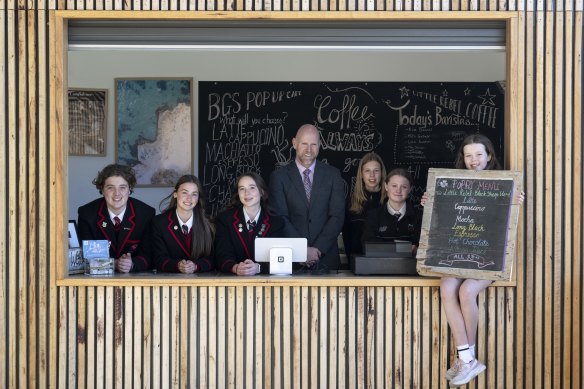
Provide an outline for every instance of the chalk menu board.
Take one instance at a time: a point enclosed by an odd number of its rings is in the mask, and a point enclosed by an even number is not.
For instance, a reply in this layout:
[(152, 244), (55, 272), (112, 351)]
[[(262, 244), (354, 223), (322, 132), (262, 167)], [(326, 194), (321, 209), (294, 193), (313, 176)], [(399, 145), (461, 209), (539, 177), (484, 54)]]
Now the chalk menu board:
[(497, 155), (504, 155), (504, 92), (499, 82), (363, 82), (216, 82), (210, 81), (198, 83), (199, 125), (199, 177), (208, 200), (208, 212), (214, 216), (228, 203), (235, 178), (246, 171), (255, 171), (268, 181), (272, 171), (294, 160), (295, 156), (291, 141), (301, 124), (312, 123), (321, 130), (320, 160), (339, 168), (345, 182), (345, 197), (349, 196), (353, 189), (359, 160), (366, 152), (375, 151), (382, 157), (388, 171), (396, 167), (404, 168), (411, 172), (415, 182), (411, 197), (416, 204), (425, 190), (428, 167), (452, 168), (457, 149), (466, 135), (480, 132), (493, 140)]
[(418, 271), (423, 274), (436, 272), (459, 277), (482, 279), (509, 279), (514, 252), (518, 211), (518, 205), (514, 204), (515, 194), (519, 191), (521, 173), (506, 171), (475, 171), (447, 169), (430, 169), (428, 176), (428, 188), (429, 200), (424, 208), (422, 231), (418, 253)]

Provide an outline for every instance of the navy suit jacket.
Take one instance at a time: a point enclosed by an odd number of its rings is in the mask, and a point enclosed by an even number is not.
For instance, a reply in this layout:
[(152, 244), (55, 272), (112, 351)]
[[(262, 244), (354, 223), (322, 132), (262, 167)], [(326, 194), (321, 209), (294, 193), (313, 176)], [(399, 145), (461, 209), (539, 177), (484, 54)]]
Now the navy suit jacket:
[(270, 178), (270, 203), (276, 215), (282, 216), (285, 222), (285, 233), (287, 237), (305, 237), (308, 241), (308, 246), (318, 248), (322, 254), (320, 262), (331, 270), (338, 270), (340, 262), (337, 239), (343, 225), (345, 212), (344, 183), (337, 168), (318, 161), (316, 163), (313, 177), (310, 204), (306, 196), (302, 178), (295, 162), (294, 161), (273, 172)]
[(110, 244), (109, 251), (111, 257), (117, 259), (123, 254), (131, 253), (133, 263), (132, 272), (138, 272), (150, 269), (151, 265), (151, 221), (155, 213), (154, 208), (139, 200), (129, 197), (119, 232), (115, 232), (113, 222), (110, 218), (105, 198), (99, 198), (78, 208), (78, 218), (79, 236), (81, 240), (108, 240)]
[[(197, 272), (205, 272), (213, 269), (213, 265), (212, 256), (196, 258), (191, 258), (191, 254), (188, 248), (187, 241), (182, 232), (181, 225), (176, 214), (176, 208), (172, 208), (154, 217), (152, 221), (152, 247), (154, 261), (158, 270), (165, 272), (179, 272), (178, 268), (178, 264), (181, 260), (188, 259), (192, 260), (197, 266)], [(195, 235), (190, 239), (198, 239)]]
[[(243, 212), (243, 206), (233, 209), (228, 209), (217, 216), (216, 221), (217, 230), (215, 240), (215, 254), (218, 270), (229, 273), (234, 265), (247, 259), (255, 260), (255, 246), (254, 242), (256, 237), (284, 237), (284, 223), (282, 218), (270, 215), (264, 208), (262, 208), (254, 234), (250, 236)], [(269, 265), (262, 265), (262, 273), (269, 273)]]

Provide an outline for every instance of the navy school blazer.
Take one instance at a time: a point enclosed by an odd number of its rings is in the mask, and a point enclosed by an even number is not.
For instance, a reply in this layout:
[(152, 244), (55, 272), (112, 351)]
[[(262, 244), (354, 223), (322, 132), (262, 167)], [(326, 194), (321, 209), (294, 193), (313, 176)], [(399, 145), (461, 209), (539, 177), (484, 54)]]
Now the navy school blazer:
[[(213, 259), (211, 255), (193, 259), (187, 245), (187, 241), (182, 232), (181, 225), (176, 214), (176, 208), (172, 208), (154, 217), (152, 221), (152, 247), (153, 257), (157, 270), (165, 272), (179, 272), (178, 268), (178, 264), (181, 260), (188, 259), (192, 260), (197, 266), (197, 272), (205, 272), (213, 270)], [(190, 239), (198, 239), (195, 235)]]
[[(238, 207), (226, 210), (219, 214), (216, 219), (217, 231), (215, 241), (215, 256), (218, 270), (229, 273), (234, 265), (248, 259), (255, 260), (255, 246), (254, 242), (256, 237), (284, 237), (284, 223), (282, 218), (271, 215), (262, 207), (257, 225), (254, 230), (254, 234), (250, 236), (243, 212), (243, 206)], [(261, 266), (261, 273), (269, 273), (269, 264)]]
[(78, 223), (80, 240), (108, 240), (110, 244), (109, 251), (111, 257), (117, 259), (123, 254), (130, 253), (133, 261), (132, 272), (138, 272), (150, 269), (151, 265), (151, 221), (155, 213), (154, 208), (139, 200), (129, 197), (119, 232), (115, 232), (113, 222), (110, 218), (105, 198), (99, 198), (78, 208)]

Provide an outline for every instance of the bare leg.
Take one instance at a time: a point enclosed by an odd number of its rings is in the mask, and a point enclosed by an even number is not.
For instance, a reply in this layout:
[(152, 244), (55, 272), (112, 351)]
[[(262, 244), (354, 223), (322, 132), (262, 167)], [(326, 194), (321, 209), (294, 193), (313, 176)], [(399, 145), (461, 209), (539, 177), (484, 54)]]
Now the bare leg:
[[(491, 282), (487, 280), (459, 279), (450, 277), (446, 277), (441, 279), (441, 299), (445, 312), (457, 349), (461, 346), (476, 344), (476, 335), (478, 324), (478, 312), (477, 299), (478, 293), (486, 288)], [(486, 367), (479, 361), (473, 358), (472, 354), (468, 348), (461, 348), (458, 353), (459, 358), (455, 364), (446, 372), (446, 378), (451, 380), (451, 386), (459, 386), (465, 384), (484, 371)]]
[(492, 281), (488, 280), (482, 280), (466, 279), (461, 283), (459, 290), (459, 300), (461, 312), (464, 318), (466, 338), (467, 338), (468, 344), (476, 344), (476, 339), (478, 324), (478, 315), (479, 317), (477, 301), (478, 294), (489, 286)]
[(442, 277), (440, 287), (441, 299), (445, 314), (451, 330), (456, 346), (468, 344), (469, 340), (467, 338), (465, 321), (459, 301), (459, 290), (463, 280), (451, 277)]

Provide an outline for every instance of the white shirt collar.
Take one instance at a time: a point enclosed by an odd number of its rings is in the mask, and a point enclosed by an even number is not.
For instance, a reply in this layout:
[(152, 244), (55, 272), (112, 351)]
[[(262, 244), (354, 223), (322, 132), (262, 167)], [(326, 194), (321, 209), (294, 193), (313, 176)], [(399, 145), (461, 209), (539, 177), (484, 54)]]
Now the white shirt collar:
[(405, 216), (406, 210), (406, 203), (397, 211), (392, 208), (389, 201), (387, 203), (387, 207), (389, 214), (393, 216), (394, 215), (399, 212), (401, 216), (400, 216), (398, 220), (400, 220)]
[(182, 225), (187, 225), (187, 226), (189, 230), (192, 228), (194, 217), (194, 212), (191, 216), (187, 221), (186, 223), (183, 223), (179, 216), (178, 212), (178, 208), (176, 211), (177, 220), (179, 221), (179, 225), (180, 225), (182, 229)]
[(296, 160), (295, 161), (296, 165), (300, 173), (301, 177), (303, 177), (303, 174), (306, 169), (308, 169), (310, 170), (310, 174), (309, 175), (312, 181), (316, 163), (316, 160), (307, 168), (302, 165)]
[[(247, 213), (246, 214), (245, 208), (242, 207), (243, 212), (246, 223), (251, 220), (251, 219)], [(261, 206), (258, 212), (253, 220), (254, 221), (255, 221), (257, 225), (261, 211)]]
[(124, 216), (127, 206), (123, 211), (118, 214), (115, 214), (110, 211), (108, 207), (108, 212), (111, 220), (113, 221), (116, 216), (120, 219), (120, 224), (122, 220), (123, 221)]

